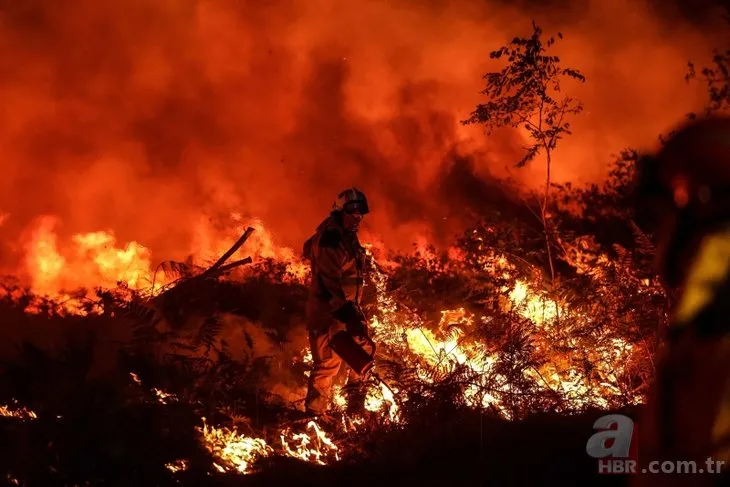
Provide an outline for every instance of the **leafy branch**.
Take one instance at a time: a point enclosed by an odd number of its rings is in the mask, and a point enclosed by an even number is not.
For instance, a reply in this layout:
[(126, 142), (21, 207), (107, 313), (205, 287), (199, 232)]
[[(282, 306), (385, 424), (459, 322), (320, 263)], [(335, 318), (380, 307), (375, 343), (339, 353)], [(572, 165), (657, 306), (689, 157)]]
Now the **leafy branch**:
[[(547, 174), (540, 216), (544, 230), (552, 281), (555, 277), (551, 247), (550, 228), (547, 211), (551, 182), (552, 152), (563, 137), (571, 134), (569, 118), (580, 113), (584, 109), (581, 101), (569, 96), (560, 97), (562, 79), (567, 78), (581, 82), (585, 81), (584, 75), (576, 69), (561, 67), (559, 57), (547, 54), (547, 50), (556, 43), (555, 36), (543, 41), (541, 28), (533, 21), (533, 32), (530, 37), (513, 39), (510, 43), (490, 53), (490, 59), (507, 59), (507, 64), (501, 71), (486, 73), (483, 77), (486, 81), (486, 87), (481, 93), (489, 98), (486, 103), (479, 104), (468, 119), (462, 121), (463, 125), (480, 124), (486, 127), (488, 134), (501, 127), (521, 128), (528, 132), (531, 143), (525, 149), (525, 155), (517, 162), (516, 167), (524, 167), (541, 153), (545, 154)], [(557, 39), (563, 39), (562, 33), (557, 33)]]
[(720, 112), (730, 110), (730, 48), (723, 51), (716, 49), (713, 52), (712, 66), (702, 68), (698, 73), (693, 62), (688, 62), (688, 72), (685, 78), (688, 81), (699, 78), (705, 83), (709, 100), (706, 109), (706, 113)]

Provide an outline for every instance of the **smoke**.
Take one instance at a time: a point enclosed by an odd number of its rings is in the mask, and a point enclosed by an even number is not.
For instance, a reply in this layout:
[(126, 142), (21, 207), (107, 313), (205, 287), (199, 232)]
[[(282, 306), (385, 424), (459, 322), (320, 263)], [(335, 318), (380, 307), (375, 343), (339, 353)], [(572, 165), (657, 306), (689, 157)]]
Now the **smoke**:
[(626, 146), (650, 145), (662, 131), (703, 102), (702, 89), (684, 84), (686, 60), (703, 61), (717, 42), (707, 21), (685, 20), (666, 7), (657, 15), (656, 4), (632, 1), (580, 3), (554, 2), (550, 7), (510, 6), (502, 2), (425, 2), (402, 5), (382, 0), (352, 4), (332, 0), (244, 2), (229, 0), (24, 1), (0, 0), (0, 213), (9, 215), (0, 227), (5, 261), (17, 251), (15, 241), (31, 220), (46, 214), (61, 218), (61, 233), (113, 229), (121, 241), (136, 240), (153, 249), (155, 257), (182, 257), (188, 249), (195, 220), (231, 208), (262, 219), (281, 244), (297, 248), (326, 213), (336, 192), (354, 184), (368, 193), (374, 212), (365, 225), (393, 248), (410, 245), (417, 234), (445, 235), (457, 231), (465, 210), (484, 204), (478, 190), (493, 191), (492, 177), (510, 174), (526, 185), (543, 185), (540, 163), (518, 171), (512, 167), (520, 154), (520, 134), (506, 131), (487, 139), (480, 128), (459, 125), (480, 100), (481, 74), (495, 67), (487, 53), (517, 35), (529, 35), (531, 16), (550, 34), (560, 29), (567, 38), (556, 47), (565, 65), (584, 71), (589, 81), (564, 88), (585, 102), (586, 110), (573, 124), (574, 137), (564, 140), (556, 155), (555, 179), (579, 182), (601, 181), (611, 154)]

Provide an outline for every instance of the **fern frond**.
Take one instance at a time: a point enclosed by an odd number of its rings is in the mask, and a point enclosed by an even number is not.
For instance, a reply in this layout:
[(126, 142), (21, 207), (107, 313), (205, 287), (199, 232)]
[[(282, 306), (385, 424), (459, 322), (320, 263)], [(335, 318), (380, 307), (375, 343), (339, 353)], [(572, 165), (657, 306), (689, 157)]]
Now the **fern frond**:
[(198, 332), (195, 343), (199, 346), (205, 347), (207, 354), (211, 349), (215, 349), (215, 344), (223, 326), (223, 324), (218, 315), (211, 315), (205, 319)]
[(190, 263), (174, 261), (164, 261), (159, 264), (155, 273), (155, 276), (160, 269), (168, 280), (174, 280), (187, 279), (199, 274), (203, 271), (202, 267)]

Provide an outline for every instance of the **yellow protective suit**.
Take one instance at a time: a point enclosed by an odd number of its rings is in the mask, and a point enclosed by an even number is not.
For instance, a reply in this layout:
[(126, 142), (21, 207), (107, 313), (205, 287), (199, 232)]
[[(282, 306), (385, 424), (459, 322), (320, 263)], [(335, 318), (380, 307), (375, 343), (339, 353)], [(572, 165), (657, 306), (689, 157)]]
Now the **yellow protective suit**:
[[(365, 255), (355, 232), (346, 232), (333, 217), (329, 217), (319, 225), (315, 234), (304, 245), (304, 256), (310, 260), (312, 274), (307, 305), (307, 325), (313, 361), (313, 368), (310, 374), (305, 406), (308, 411), (319, 414), (328, 410), (331, 399), (333, 381), (339, 372), (342, 361), (329, 346), (330, 339), (337, 332), (345, 329), (345, 325), (334, 318), (332, 313), (342, 307), (349, 301), (359, 306), (364, 284)], [(348, 380), (352, 389), (358, 389), (360, 378), (350, 369)], [(368, 353), (373, 354), (372, 344), (366, 340), (357, 341)]]
[[(705, 237), (700, 244), (684, 285), (667, 334), (667, 340), (657, 360), (657, 378), (650, 396), (645, 414), (639, 419), (639, 457), (641, 463), (652, 461), (694, 461), (698, 470), (703, 468), (704, 474), (658, 474), (634, 476), (632, 486), (707, 486), (730, 485), (730, 477), (722, 472), (730, 472), (730, 316), (730, 226)], [(712, 460), (712, 466), (708, 468), (707, 460)], [(707, 473), (710, 468), (716, 472)]]

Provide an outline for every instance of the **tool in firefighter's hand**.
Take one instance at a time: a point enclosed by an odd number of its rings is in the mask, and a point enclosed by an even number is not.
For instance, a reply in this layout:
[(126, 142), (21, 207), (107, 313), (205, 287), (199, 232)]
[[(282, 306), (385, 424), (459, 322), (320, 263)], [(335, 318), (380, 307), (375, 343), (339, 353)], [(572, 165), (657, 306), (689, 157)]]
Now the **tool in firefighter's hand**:
[(368, 338), (367, 333), (367, 321), (363, 312), (355, 303), (349, 301), (344, 305), (333, 313), (333, 317), (344, 324), (348, 332), (355, 337)]
[(334, 335), (330, 341), (330, 346), (335, 353), (349, 366), (359, 375), (365, 376), (369, 375), (385, 386), (393, 395), (395, 400), (396, 394), (388, 385), (374, 370), (375, 360), (374, 362), (375, 344), (371, 339), (367, 338), (370, 342), (373, 348), (373, 355), (368, 354), (355, 340), (349, 332), (345, 331), (340, 331)]
[(366, 352), (355, 340), (349, 332), (343, 330), (335, 334), (330, 341), (330, 346), (335, 353), (355, 372), (359, 375), (365, 375), (375, 366), (374, 357)]

